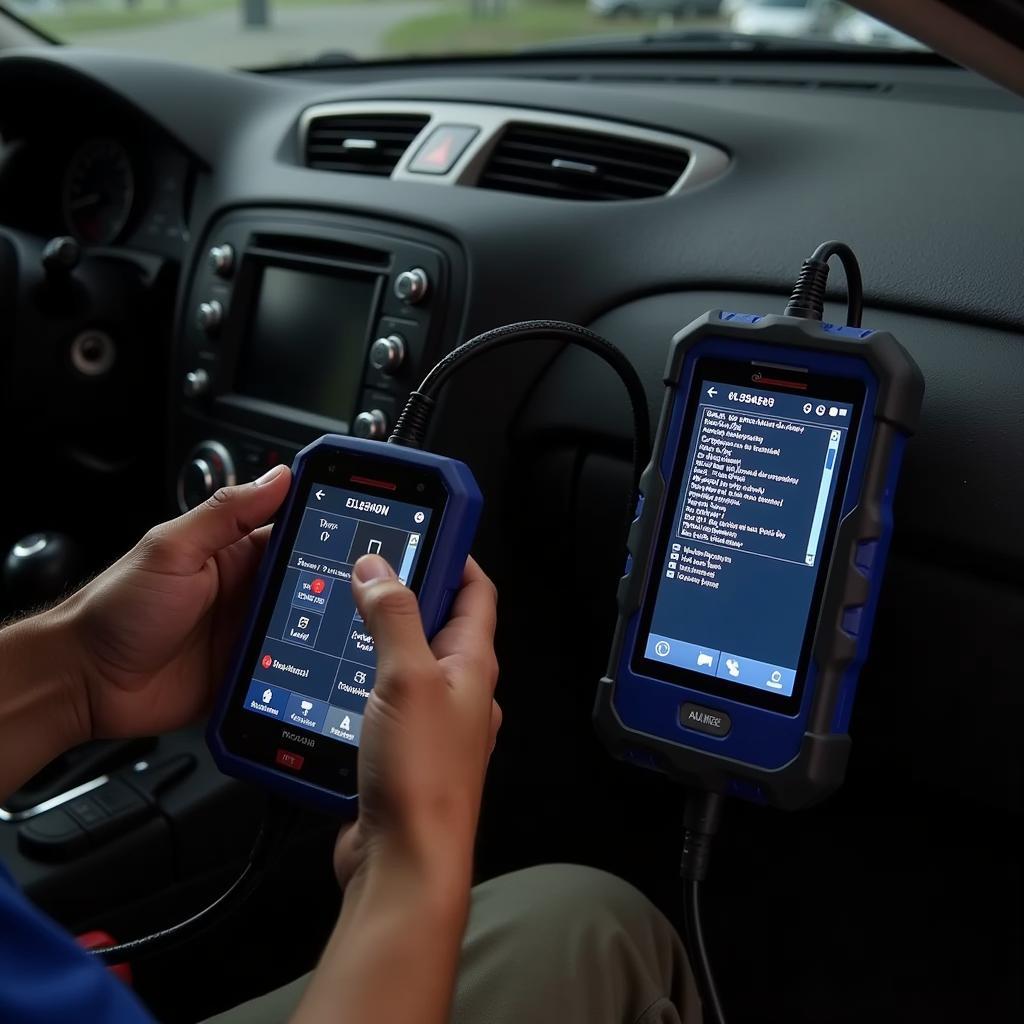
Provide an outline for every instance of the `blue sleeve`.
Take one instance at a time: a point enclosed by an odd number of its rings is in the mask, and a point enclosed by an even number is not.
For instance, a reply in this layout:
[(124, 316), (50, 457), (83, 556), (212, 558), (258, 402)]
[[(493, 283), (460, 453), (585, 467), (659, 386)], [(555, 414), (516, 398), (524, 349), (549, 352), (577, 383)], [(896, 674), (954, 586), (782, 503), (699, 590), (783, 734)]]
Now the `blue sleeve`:
[(153, 1024), (152, 1018), (129, 989), (77, 946), (69, 935), (29, 903), (0, 864), (0, 1021), (22, 1024), (66, 1024), (72, 1020), (94, 1024)]

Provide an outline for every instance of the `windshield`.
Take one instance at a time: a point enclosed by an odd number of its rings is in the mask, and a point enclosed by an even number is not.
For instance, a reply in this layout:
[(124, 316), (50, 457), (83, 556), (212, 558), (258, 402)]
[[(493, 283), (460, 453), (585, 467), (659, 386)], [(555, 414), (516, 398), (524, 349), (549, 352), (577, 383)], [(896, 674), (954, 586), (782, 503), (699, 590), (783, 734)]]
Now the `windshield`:
[(835, 0), (481, 0), (0, 0), (18, 16), (61, 42), (120, 50), (217, 67), (268, 67), (277, 65), (415, 56), (486, 54), (519, 50), (533, 46), (584, 45), (588, 53), (598, 46), (661, 45), (734, 48), (763, 39), (776, 44), (913, 47), (914, 41)]

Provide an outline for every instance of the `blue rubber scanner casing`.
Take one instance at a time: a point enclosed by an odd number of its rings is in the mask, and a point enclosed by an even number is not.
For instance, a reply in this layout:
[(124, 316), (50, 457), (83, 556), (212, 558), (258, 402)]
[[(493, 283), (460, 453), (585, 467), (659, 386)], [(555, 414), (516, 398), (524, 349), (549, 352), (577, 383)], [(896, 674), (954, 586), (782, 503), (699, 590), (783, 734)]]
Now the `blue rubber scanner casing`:
[[(298, 453), (292, 463), (293, 483), (276, 522), (288, 523), (295, 513), (300, 491), (299, 482), (311, 457), (326, 448), (369, 456), (380, 462), (410, 465), (438, 474), (448, 495), (417, 595), (426, 634), (429, 639), (444, 625), (461, 584), (466, 561), (472, 546), (483, 505), (482, 493), (470, 469), (462, 462), (436, 454), (392, 444), (340, 435), (324, 435)], [(342, 795), (297, 776), (237, 755), (227, 748), (222, 735), (224, 722), (235, 701), (240, 703), (239, 682), (264, 603), (277, 597), (267, 591), (274, 564), (283, 556), (284, 531), (274, 529), (260, 565), (252, 605), (232, 658), (230, 670), (217, 698), (207, 732), (207, 742), (216, 763), (225, 774), (264, 786), (286, 797), (342, 817), (355, 817), (358, 797)]]
[[(848, 725), (860, 670), (866, 658), (892, 530), (892, 505), (906, 439), (916, 427), (924, 392), (923, 378), (915, 362), (890, 334), (790, 317), (731, 313), (712, 310), (675, 335), (664, 380), (667, 388), (651, 462), (641, 478), (637, 515), (629, 533), (627, 566), (618, 591), (619, 616), (606, 675), (599, 686), (594, 713), (596, 730), (615, 756), (666, 773), (683, 784), (787, 808), (796, 808), (817, 802), (841, 784), (849, 755)], [(704, 357), (793, 364), (821, 374), (859, 379), (865, 386), (864, 408), (859, 420), (835, 537), (798, 710), (787, 715), (636, 673), (633, 662), (643, 603), (651, 580), (651, 566), (664, 515), (672, 513), (677, 496), (666, 492), (678, 459), (685, 459), (688, 434), (684, 435), (696, 363)], [(728, 718), (732, 728), (722, 737), (682, 726), (681, 706), (689, 702)]]

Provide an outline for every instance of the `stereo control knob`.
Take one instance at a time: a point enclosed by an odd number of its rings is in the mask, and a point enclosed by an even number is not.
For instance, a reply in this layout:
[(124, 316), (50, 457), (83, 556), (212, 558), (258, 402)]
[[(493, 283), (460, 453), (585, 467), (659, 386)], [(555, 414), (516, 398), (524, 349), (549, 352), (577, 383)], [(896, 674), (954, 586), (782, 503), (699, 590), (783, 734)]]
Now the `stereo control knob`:
[(222, 243), (211, 247), (208, 252), (208, 263), (211, 270), (218, 276), (222, 278), (230, 278), (234, 270), (235, 260), (234, 248), (230, 244)]
[(183, 383), (183, 390), (186, 397), (193, 398), (197, 398), (203, 395), (209, 390), (210, 382), (210, 378), (208, 372), (204, 369), (198, 368), (186, 373)]
[(222, 304), (217, 300), (211, 300), (200, 303), (196, 315), (196, 321), (200, 329), (209, 336), (216, 334), (222, 322), (224, 313)]
[(414, 305), (423, 301), (427, 296), (430, 285), (430, 281), (426, 271), (421, 268), (415, 268), (400, 273), (394, 283), (394, 295), (404, 302)]
[(384, 439), (388, 433), (389, 425), (386, 415), (379, 409), (360, 412), (356, 417), (353, 426), (354, 433), (359, 437), (371, 439)]
[(395, 374), (402, 365), (406, 356), (406, 345), (404, 340), (399, 334), (394, 334), (379, 338), (371, 346), (369, 358), (372, 367), (387, 374)]
[(233, 457), (223, 444), (214, 440), (206, 440), (197, 445), (189, 454), (183, 465), (178, 478), (178, 499), (181, 510), (186, 511), (203, 502), (221, 487), (235, 484), (237, 479)]

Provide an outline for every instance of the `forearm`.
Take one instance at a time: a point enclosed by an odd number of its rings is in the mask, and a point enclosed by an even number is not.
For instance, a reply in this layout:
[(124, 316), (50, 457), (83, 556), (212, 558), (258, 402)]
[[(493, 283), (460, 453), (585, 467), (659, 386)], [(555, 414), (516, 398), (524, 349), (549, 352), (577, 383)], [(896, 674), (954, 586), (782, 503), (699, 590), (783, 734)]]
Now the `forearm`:
[(433, 873), (376, 862), (355, 877), (347, 887), (341, 916), (292, 1024), (337, 1024), (372, 1021), (376, 1024), (447, 1024), (469, 904), (470, 871), (468, 855), (461, 866), (447, 863)]
[(79, 666), (75, 664), (75, 648), (67, 622), (67, 611), (59, 607), (19, 621), (0, 630), (0, 799), (4, 798), (58, 755), (85, 739)]

